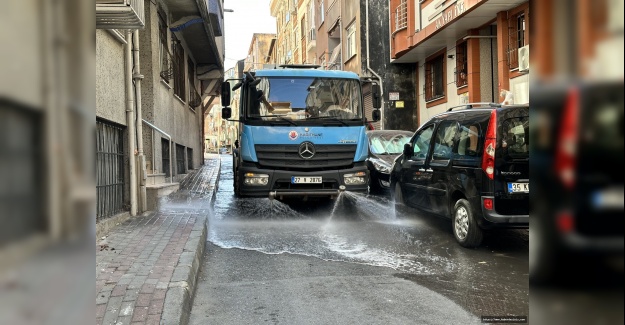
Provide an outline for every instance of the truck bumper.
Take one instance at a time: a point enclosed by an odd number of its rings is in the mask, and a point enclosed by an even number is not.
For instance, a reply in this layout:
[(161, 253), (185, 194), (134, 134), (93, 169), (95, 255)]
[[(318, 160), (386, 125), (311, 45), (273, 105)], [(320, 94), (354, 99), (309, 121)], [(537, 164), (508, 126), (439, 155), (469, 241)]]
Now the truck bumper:
[[(241, 196), (260, 197), (268, 197), (281, 199), (285, 197), (335, 197), (343, 190), (355, 192), (368, 192), (369, 172), (364, 163), (356, 163), (354, 167), (349, 169), (300, 172), (302, 171), (289, 171), (266, 169), (244, 166), (239, 167), (239, 185)], [(245, 174), (268, 175), (268, 181), (267, 185), (249, 185), (245, 183)], [(345, 174), (354, 174), (356, 173), (364, 173), (364, 184), (352, 185), (346, 185), (344, 179)], [(322, 177), (322, 183), (310, 184), (293, 184), (291, 181), (292, 177)]]

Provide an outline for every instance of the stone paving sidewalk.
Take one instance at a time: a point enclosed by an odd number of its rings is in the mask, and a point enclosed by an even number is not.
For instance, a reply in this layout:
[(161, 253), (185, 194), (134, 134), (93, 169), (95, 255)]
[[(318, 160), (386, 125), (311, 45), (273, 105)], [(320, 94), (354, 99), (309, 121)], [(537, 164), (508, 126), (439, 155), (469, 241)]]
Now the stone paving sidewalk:
[(185, 324), (188, 320), (194, 288), (206, 239), (206, 219), (210, 213), (220, 169), (220, 161), (218, 155), (209, 156), (202, 168), (191, 173), (181, 182), (179, 190), (160, 200), (158, 211), (148, 212), (130, 219), (110, 231), (107, 237), (98, 239), (96, 247), (96, 324), (108, 325), (115, 324)]

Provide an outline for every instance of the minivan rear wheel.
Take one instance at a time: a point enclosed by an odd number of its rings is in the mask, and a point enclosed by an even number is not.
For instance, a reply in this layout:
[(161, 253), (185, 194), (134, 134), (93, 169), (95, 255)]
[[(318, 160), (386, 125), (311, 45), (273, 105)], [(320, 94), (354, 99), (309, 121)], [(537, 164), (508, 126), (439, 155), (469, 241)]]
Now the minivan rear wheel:
[(455, 238), (461, 246), (469, 248), (477, 247), (481, 244), (483, 237), (483, 231), (477, 224), (473, 215), (470, 203), (465, 199), (459, 199), (454, 206), (454, 212), (452, 220), (453, 224), (453, 232)]

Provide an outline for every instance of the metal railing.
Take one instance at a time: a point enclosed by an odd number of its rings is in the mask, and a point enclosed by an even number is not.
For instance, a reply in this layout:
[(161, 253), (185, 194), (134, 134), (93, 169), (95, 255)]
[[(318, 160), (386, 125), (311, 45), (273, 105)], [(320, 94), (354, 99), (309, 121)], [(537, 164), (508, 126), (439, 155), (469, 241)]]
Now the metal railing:
[(395, 12), (395, 27), (394, 31), (399, 31), (399, 30), (407, 28), (407, 0), (401, 0), (400, 4), (396, 7)]
[(100, 121), (96, 121), (97, 130), (96, 135), (96, 189), (97, 195), (96, 220), (101, 220), (124, 211), (125, 184), (124, 143), (123, 138), (124, 128)]
[(142, 120), (144, 124), (148, 125), (152, 130), (152, 172), (154, 175), (155, 167), (155, 147), (156, 149), (155, 142), (155, 137), (154, 133), (155, 131), (160, 133), (164, 136), (169, 140), (169, 162), (170, 160), (169, 169), (170, 183), (173, 183), (173, 169), (171, 161), (173, 161), (172, 154), (173, 153), (172, 146), (172, 140), (171, 136), (146, 120)]
[(198, 93), (193, 84), (191, 84), (189, 88), (189, 98), (188, 103), (190, 108), (194, 110), (201, 105), (202, 101), (201, 95)]
[(161, 52), (160, 57), (161, 55), (160, 70), (160, 75), (168, 84), (173, 77), (174, 73), (173, 64), (173, 60), (172, 56), (168, 51), (164, 49), (163, 45), (161, 45)]

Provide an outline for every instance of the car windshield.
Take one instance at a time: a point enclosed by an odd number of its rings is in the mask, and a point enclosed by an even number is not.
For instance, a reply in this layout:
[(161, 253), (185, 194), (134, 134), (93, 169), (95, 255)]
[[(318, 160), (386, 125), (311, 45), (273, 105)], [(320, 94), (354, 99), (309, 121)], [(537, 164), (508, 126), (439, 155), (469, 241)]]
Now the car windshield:
[(398, 134), (394, 133), (383, 133), (381, 134), (374, 134), (370, 136), (370, 149), (373, 154), (381, 155), (386, 154), (392, 154), (394, 155), (402, 153), (404, 145), (410, 141), (412, 134), (410, 133), (402, 133)]
[(251, 106), (246, 115), (251, 118), (260, 118), (264, 120), (277, 121), (287, 119), (291, 121), (320, 119), (337, 120), (362, 120), (362, 108), (360, 84), (358, 80), (348, 79), (301, 77), (260, 77), (261, 80), (256, 89), (252, 88), (251, 98), (258, 98), (258, 103)]

